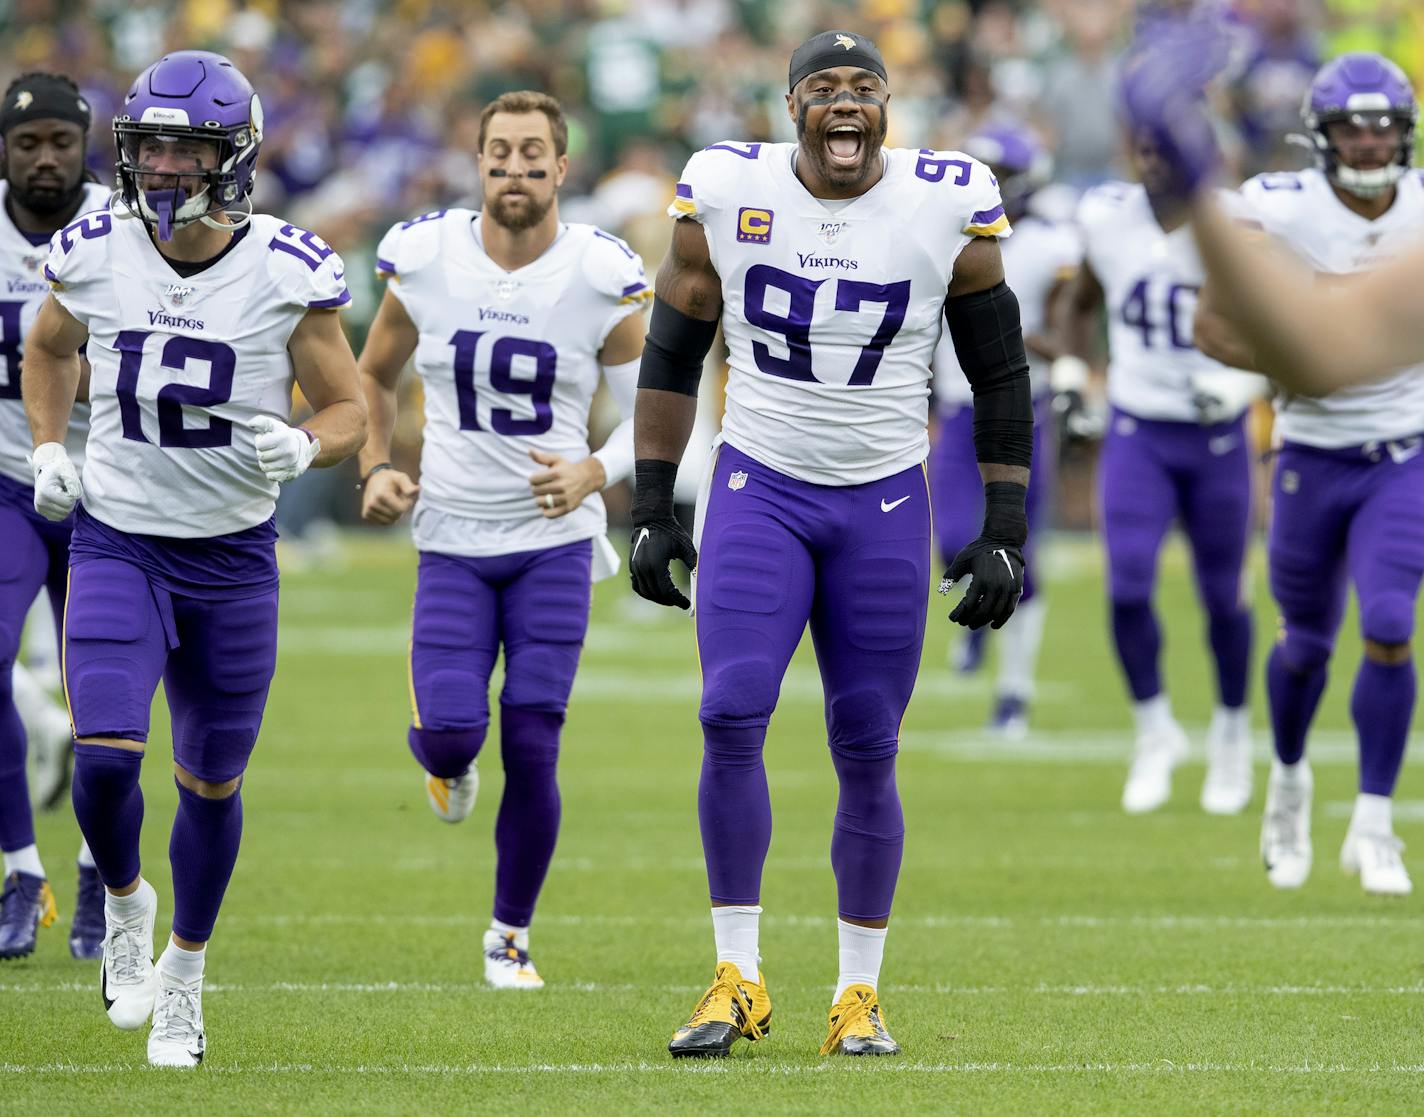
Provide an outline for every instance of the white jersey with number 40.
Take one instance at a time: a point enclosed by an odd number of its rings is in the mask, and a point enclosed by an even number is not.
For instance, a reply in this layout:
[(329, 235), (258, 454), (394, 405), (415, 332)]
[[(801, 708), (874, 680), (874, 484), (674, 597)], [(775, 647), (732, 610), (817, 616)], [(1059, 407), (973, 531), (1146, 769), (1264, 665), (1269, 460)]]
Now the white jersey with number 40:
[(91, 367), (91, 422), (82, 477), (84, 510), (102, 522), (123, 532), (178, 538), (209, 538), (254, 527), (273, 517), (278, 488), (259, 468), (250, 424), (258, 415), (288, 421), (295, 373), (287, 346), (295, 327), (311, 308), (336, 308), (350, 302), (341, 259), (321, 238), (272, 216), (257, 214), (231, 237), (226, 250), (195, 275), (182, 277), (159, 252), (142, 222), (103, 210), (88, 213), (54, 236), (45, 270), (56, 300), (90, 331), (86, 351)]
[[(14, 225), (6, 212), (0, 212), (0, 281), (5, 285), (0, 293), (0, 473), (27, 486), (31, 484), (33, 474), (27, 458), (33, 444), (21, 397), (21, 364), (23, 340), (50, 288), (41, 270), (49, 254), (48, 242), (35, 245)], [(76, 464), (82, 462), (84, 440), (88, 425), (89, 405), (75, 404), (65, 443)], [(78, 212), (106, 206), (111, 190), (94, 182), (85, 186)], [(0, 211), (4, 211), (9, 184), (0, 180)]]
[(885, 149), (883, 177), (868, 192), (848, 201), (826, 203), (811, 196), (794, 173), (795, 144), (725, 142), (694, 154), (681, 177), (669, 216), (693, 218), (704, 226), (712, 262), (722, 282), (724, 332), (731, 358), (723, 432), (728, 443), (784, 474), (815, 484), (842, 486), (871, 482), (923, 462), (928, 452), (927, 428), (930, 364), (943, 327), (944, 303), (958, 253), (976, 236), (1008, 236), (1010, 229), (989, 168), (962, 153)]
[[(1393, 205), (1373, 222), (1345, 207), (1320, 170), (1310, 169), (1295, 173), (1263, 174), (1245, 182), (1240, 190), (1240, 200), (1232, 207), (1245, 223), (1257, 225), (1299, 255), (1313, 269), (1324, 276), (1348, 274), (1369, 269), (1417, 245), (1424, 234), (1424, 172), (1412, 172), (1399, 181)], [(1342, 389), (1320, 398), (1284, 395), (1277, 399), (1277, 433), (1282, 439), (1328, 449), (1403, 438), (1424, 433), (1424, 365), (1417, 365), (1374, 383)], [(1340, 329), (1352, 329), (1351, 323), (1341, 322)]]

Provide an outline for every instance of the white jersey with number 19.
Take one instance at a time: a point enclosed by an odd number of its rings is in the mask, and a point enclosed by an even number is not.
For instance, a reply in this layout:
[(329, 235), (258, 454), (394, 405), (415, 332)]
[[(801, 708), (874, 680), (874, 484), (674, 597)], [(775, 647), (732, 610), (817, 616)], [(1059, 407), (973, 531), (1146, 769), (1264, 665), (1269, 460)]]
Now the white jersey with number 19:
[(977, 236), (1006, 237), (1010, 231), (995, 181), (983, 164), (962, 153), (885, 149), (883, 177), (865, 194), (841, 203), (813, 198), (794, 172), (798, 145), (724, 142), (694, 154), (683, 173), (668, 215), (701, 222), (722, 288), (724, 333), (731, 356), (723, 434), (730, 444), (781, 473), (811, 483), (843, 487), (870, 482), (921, 463), (926, 459), (930, 364), (943, 327), (944, 303), (957, 256)]

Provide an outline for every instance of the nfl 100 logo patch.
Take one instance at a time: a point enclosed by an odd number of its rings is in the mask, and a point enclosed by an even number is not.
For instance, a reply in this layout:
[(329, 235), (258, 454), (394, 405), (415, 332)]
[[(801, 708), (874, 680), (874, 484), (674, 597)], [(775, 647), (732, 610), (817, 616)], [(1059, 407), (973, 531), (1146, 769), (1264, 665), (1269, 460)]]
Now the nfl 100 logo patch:
[(732, 473), (728, 480), (728, 488), (733, 491), (741, 490), (746, 485), (748, 478), (748, 472), (739, 470)]
[(736, 238), (738, 242), (758, 244), (769, 244), (771, 238), (774, 212), (768, 209), (741, 207), (739, 211)]

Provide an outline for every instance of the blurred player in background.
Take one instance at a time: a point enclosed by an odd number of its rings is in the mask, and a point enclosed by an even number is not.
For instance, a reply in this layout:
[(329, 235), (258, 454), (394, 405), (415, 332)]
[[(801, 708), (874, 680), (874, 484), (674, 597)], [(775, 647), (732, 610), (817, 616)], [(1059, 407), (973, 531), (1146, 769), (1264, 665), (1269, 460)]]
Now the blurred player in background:
[[(920, 663), (929, 572), (930, 513), (925, 473), (930, 363), (946, 317), (975, 398), (973, 436), (984, 482), (985, 526), (952, 562), (946, 579), (973, 579), (951, 618), (970, 627), (1007, 622), (1022, 590), (1025, 503), (1032, 447), (1032, 406), (1017, 301), (1005, 282), (997, 238), (1009, 232), (998, 190), (986, 166), (964, 155), (884, 148), (889, 96), (885, 64), (872, 41), (847, 32), (827, 31), (806, 40), (790, 57), (787, 103), (797, 144), (720, 142), (692, 156), (675, 191), (673, 245), (662, 267), (639, 382), (635, 437), (637, 457), (630, 568), (636, 592), (663, 605), (690, 607), (669, 573), (673, 558), (697, 567), (695, 591), (704, 753), (697, 806), (709, 879), (717, 963), (713, 983), (668, 1047), (674, 1056), (725, 1056), (738, 1039), (764, 1036), (772, 1013), (758, 950), (761, 881), (773, 820), (761, 751), (783, 675), (809, 621), (822, 675), (829, 746), (841, 789), (830, 851), (838, 892), (840, 969), (822, 1054), (881, 1055), (899, 1052), (881, 1012), (876, 990), (905, 832), (894, 770), (900, 726)], [(731, 355), (723, 437), (706, 479), (696, 544), (673, 518), (674, 475), (694, 418), (699, 375), (720, 318)]]
[[(1027, 497), (1028, 541), (1025, 550), (1024, 591), (1017, 610), (999, 638), (999, 671), (990, 728), (1016, 739), (1026, 732), (1046, 606), (1033, 573), (1033, 544), (1047, 525), (1056, 447), (1053, 441), (1049, 365), (1063, 354), (1049, 331), (1050, 308), (1077, 270), (1082, 254), (1075, 228), (1034, 213), (1031, 205), (1035, 192), (1050, 181), (1051, 159), (1033, 133), (1019, 126), (996, 126), (980, 131), (963, 143), (963, 151), (988, 165), (997, 179), (1006, 214), (1015, 232), (1001, 246), (1005, 277), (1018, 299), (1034, 398), (1034, 470)], [(946, 565), (977, 534), (983, 513), (983, 489), (973, 442), (973, 392), (957, 361), (952, 337), (945, 331), (935, 351), (933, 389), (939, 417), (938, 434), (929, 459), (934, 531)], [(987, 628), (965, 631), (954, 648), (951, 662), (961, 672), (975, 671), (982, 662)]]
[[(1305, 755), (1308, 732), (1327, 681), (1328, 663), (1343, 616), (1350, 583), (1357, 593), (1364, 650), (1350, 701), (1360, 749), (1359, 793), (1340, 857), (1343, 870), (1359, 874), (1365, 892), (1402, 896), (1413, 889), (1393, 830), (1391, 801), (1404, 756), (1417, 690), (1411, 643), (1424, 557), (1424, 367), (1417, 364), (1376, 382), (1318, 396), (1284, 394), (1277, 400), (1278, 453), (1268, 551), (1271, 589), (1281, 613), (1281, 635), (1271, 651), (1266, 673), (1275, 748), (1260, 845), (1270, 881), (1278, 888), (1299, 888), (1311, 870), (1310, 816), (1313, 780)], [(1241, 187), (1238, 218), (1293, 251), (1318, 275), (1335, 276), (1375, 268), (1424, 234), (1424, 179), (1412, 168), (1417, 104), (1406, 75), (1381, 55), (1345, 54), (1322, 67), (1308, 91), (1302, 115), (1318, 166), (1298, 173), (1261, 174)], [(1209, 295), (1197, 322), (1203, 348), (1241, 365), (1258, 365), (1257, 353), (1235, 332), (1229, 307), (1211, 304)]]
[[(55, 905), (36, 844), (26, 766), (26, 746), (45, 752), (49, 777), (41, 802), (61, 794), (70, 734), (69, 718), (17, 658), (24, 621), (41, 589), (47, 590), (54, 626), (60, 627), (64, 604), (73, 516), (54, 523), (35, 512), (32, 470), (27, 457), (32, 443), (21, 397), (22, 339), (50, 288), (41, 271), (51, 236), (79, 213), (106, 205), (110, 191), (85, 179), (84, 160), (91, 110), (67, 75), (28, 72), (9, 85), (0, 104), (0, 133), (4, 146), (3, 216), (0, 220), (0, 262), (8, 297), (0, 303), (0, 586), (0, 840), (5, 876), (0, 902), (0, 958), (20, 957), (34, 950), (37, 928), (55, 921)], [(77, 903), (70, 927), (70, 950), (76, 959), (98, 958), (104, 931), (102, 886), (86, 845), (80, 845)], [(76, 403), (63, 437), (76, 458), (80, 458), (88, 419), (88, 405)]]
[[(1086, 358), (1099, 307), (1107, 311), (1109, 348), (1107, 392), (1111, 410), (1100, 463), (1101, 517), (1108, 562), (1113, 639), (1135, 708), (1135, 754), (1121, 799), (1130, 814), (1156, 810), (1169, 798), (1172, 772), (1188, 753), (1188, 738), (1174, 716), (1160, 676), (1162, 638), (1152, 601), (1161, 546), (1172, 521), (1179, 518), (1191, 550), (1216, 674), (1217, 704), (1207, 733), (1207, 774), (1200, 797), (1204, 810), (1230, 815), (1243, 810), (1251, 795), (1249, 706), (1247, 700), (1253, 620), (1245, 597), (1244, 570), (1251, 510), (1251, 450), (1243, 415), (1264, 384), (1260, 379), (1229, 369), (1194, 348), (1191, 323), (1203, 272), (1183, 214), (1155, 213), (1143, 184), (1109, 183), (1086, 192), (1077, 215), (1086, 259), (1067, 300), (1063, 340), (1070, 352)], [(1138, 146), (1131, 153), (1141, 183), (1159, 173), (1150, 150)]]
[[(618, 560), (607, 540), (601, 491), (633, 470), (632, 411), (645, 326), (639, 311), (652, 296), (640, 259), (624, 242), (592, 226), (561, 223), (556, 194), (568, 171), (567, 126), (559, 103), (543, 93), (506, 92), (485, 108), (478, 137), (484, 210), (443, 209), (393, 227), (379, 244), (377, 267), (389, 285), (359, 361), (373, 430), (360, 459), (366, 520), (389, 525), (414, 506), (414, 538), (420, 557), (411, 646), (412, 750), (426, 772), (425, 789), (436, 816), (452, 824), (470, 815), (479, 783), (475, 762), (488, 732), (490, 675), (502, 646), (506, 660), (500, 720), (505, 785), (495, 829), (497, 863), (493, 919), (483, 941), (485, 979), (492, 987), (534, 989), (544, 985), (529, 955), (529, 926), (557, 841), (561, 811), (556, 769), (562, 725), (590, 615), (591, 581), (617, 572)], [(420, 485), (389, 464), (399, 378), (411, 355), (424, 384), (426, 422)], [(588, 415), (601, 379), (606, 379), (624, 418), (599, 452), (588, 453)]]
[[(276, 658), (278, 580), (273, 516), (279, 483), (351, 455), (364, 440), (365, 416), (355, 364), (334, 310), (349, 301), (341, 260), (319, 239), (276, 218), (243, 211), (261, 141), (262, 110), (253, 88), (226, 58), (209, 52), (185, 51), (165, 56), (136, 78), (114, 123), (121, 195), (112, 207), (88, 213), (56, 235), (44, 270), (52, 289), (26, 339), (24, 397), (34, 440), (35, 508), (54, 522), (74, 515), (64, 654), (65, 683), (76, 734), (73, 805), (107, 891), (101, 989), (108, 1016), (121, 1029), (137, 1029), (153, 1014), (147, 1057), (153, 1065), (191, 1067), (202, 1061), (206, 1043), (201, 998), (205, 952), (238, 852), (242, 823), (240, 786), (260, 725)], [(171, 940), (155, 967), (152, 940), (159, 898), (140, 872), (140, 832), (144, 810), (139, 780), (153, 696), (161, 677), (171, 716), (178, 803), (170, 844), (175, 907)], [(63, 443), (87, 343), (92, 409), (82, 480)], [(288, 427), (294, 376), (316, 412), (303, 428)]]

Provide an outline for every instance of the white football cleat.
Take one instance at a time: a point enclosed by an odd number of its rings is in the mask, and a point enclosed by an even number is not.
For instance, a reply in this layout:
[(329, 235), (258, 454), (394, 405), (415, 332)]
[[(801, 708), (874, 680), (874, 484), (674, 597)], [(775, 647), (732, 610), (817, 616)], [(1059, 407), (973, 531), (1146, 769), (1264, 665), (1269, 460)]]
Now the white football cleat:
[(111, 907), (112, 897), (105, 904), (106, 929), (102, 947), (101, 974), (101, 990), (108, 1016), (115, 1026), (124, 1030), (135, 1030), (142, 1026), (152, 1013), (159, 984), (153, 960), (153, 933), (157, 908), (157, 895), (150, 883), (141, 879), (137, 890), (144, 900), (143, 910), (137, 915), (123, 921), (116, 920)]
[(531, 990), (543, 988), (544, 982), (537, 972), (527, 951), (516, 946), (514, 935), (491, 929), (485, 932), (483, 942), (485, 980), (491, 987), (499, 989), (522, 989)]
[(1134, 757), (1122, 796), (1122, 807), (1128, 814), (1150, 813), (1164, 805), (1170, 796), (1172, 771), (1187, 755), (1188, 745), (1186, 735), (1178, 724), (1174, 720), (1156, 731), (1139, 735), (1136, 740)]
[(480, 779), (473, 763), (466, 773), (456, 778), (443, 778), (425, 773), (425, 790), (432, 810), (438, 818), (447, 823), (458, 823), (468, 817), (475, 805)]
[(1234, 815), (1240, 813), (1250, 801), (1252, 790), (1252, 739), (1243, 717), (1222, 717), (1220, 711), (1212, 720), (1206, 739), (1207, 773), (1201, 790), (1200, 803), (1203, 810), (1215, 815)]
[(192, 1069), (202, 1062), (205, 1051), (205, 1036), (201, 1000), (202, 978), (187, 983), (159, 968), (157, 972), (158, 990), (153, 1012), (153, 1025), (148, 1038), (147, 1055), (151, 1066)]
[(1311, 807), (1313, 792), (1313, 777), (1308, 763), (1302, 760), (1296, 767), (1295, 779), (1288, 779), (1280, 762), (1273, 762), (1267, 788), (1260, 844), (1261, 854), (1270, 883), (1278, 889), (1291, 890), (1300, 888), (1309, 877), (1313, 861), (1311, 838)]
[(1365, 892), (1373, 895), (1404, 896), (1412, 893), (1412, 881), (1402, 861), (1403, 842), (1391, 833), (1368, 831), (1352, 827), (1348, 830), (1340, 855), (1341, 870), (1350, 875), (1358, 874)]

